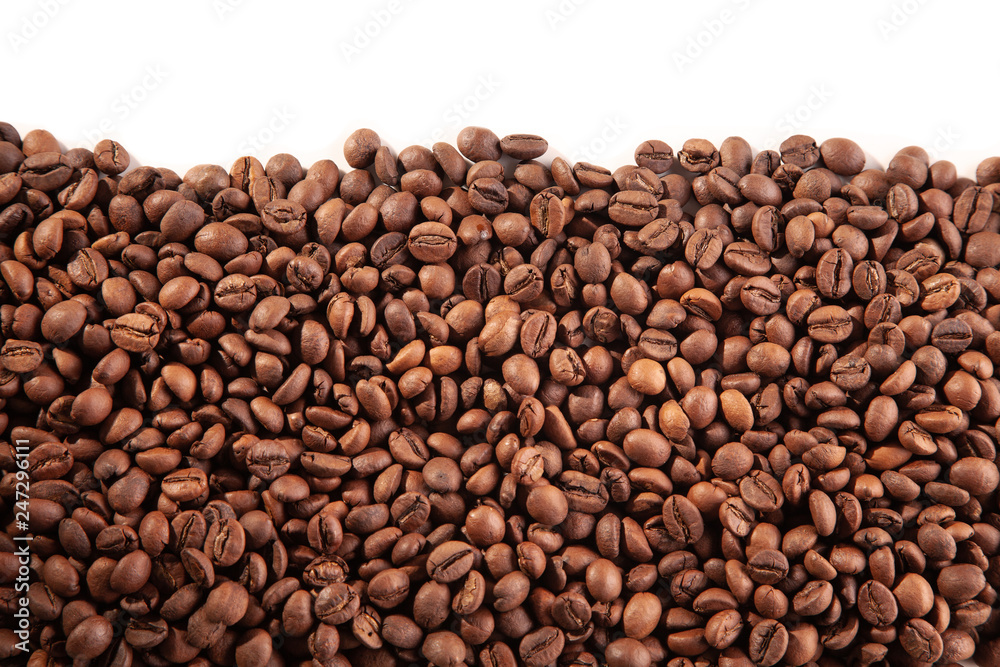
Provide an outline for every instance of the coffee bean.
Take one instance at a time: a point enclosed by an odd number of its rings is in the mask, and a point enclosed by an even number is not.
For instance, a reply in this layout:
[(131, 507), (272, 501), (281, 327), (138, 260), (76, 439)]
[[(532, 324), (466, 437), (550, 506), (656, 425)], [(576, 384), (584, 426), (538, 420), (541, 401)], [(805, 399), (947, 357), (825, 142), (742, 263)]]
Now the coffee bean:
[(407, 247), (412, 256), (422, 261), (433, 263), (445, 261), (454, 253), (457, 247), (457, 242), (454, 232), (444, 224), (433, 222), (426, 222), (416, 225), (410, 232)]
[(500, 141), (500, 147), (503, 153), (519, 160), (532, 160), (542, 156), (546, 151), (548, 147), (548, 142), (543, 138), (539, 136), (530, 134), (513, 134), (503, 137)]
[(750, 471), (739, 483), (740, 496), (748, 505), (760, 511), (768, 512), (778, 509), (784, 503), (784, 495), (780, 488), (780, 483), (771, 475), (758, 471)]
[(566, 212), (560, 198), (553, 193), (543, 191), (532, 198), (529, 208), (531, 225), (547, 238), (554, 238), (561, 232), (566, 223)]
[(720, 158), (719, 153), (709, 141), (702, 139), (690, 139), (684, 143), (682, 149), (678, 154), (679, 162), (686, 170), (697, 173), (705, 173), (718, 166)]
[(452, 582), (464, 576), (472, 566), (475, 557), (471, 548), (466, 543), (455, 541), (451, 541), (443, 543), (433, 550), (427, 560), (427, 573), (435, 581), (446, 583)]
[(530, 264), (522, 264), (513, 268), (504, 279), (504, 292), (509, 295), (515, 301), (519, 303), (530, 302), (539, 296), (544, 288), (544, 276), (538, 268)]
[(671, 147), (663, 141), (657, 140), (650, 140), (642, 143), (636, 148), (634, 156), (636, 164), (641, 167), (647, 168), (657, 174), (662, 174), (667, 172), (673, 164), (673, 151)]
[(28, 155), (18, 168), (18, 174), (28, 187), (44, 191), (50, 191), (58, 189), (68, 182), (73, 172), (65, 157), (57, 151), (45, 151)]
[(42, 346), (34, 341), (13, 340), (7, 339), (0, 350), (0, 363), (5, 369), (17, 373), (26, 373), (36, 370), (41, 364), (43, 360), (43, 353)]
[(754, 554), (747, 562), (747, 572), (752, 579), (758, 583), (771, 585), (776, 584), (788, 575), (789, 565), (786, 556), (779, 551), (771, 549), (762, 549)]
[(910, 617), (920, 617), (930, 612), (933, 605), (934, 592), (927, 580), (917, 573), (906, 573), (899, 582), (893, 592), (899, 604), (900, 609)]
[(778, 663), (784, 656), (787, 650), (789, 642), (789, 635), (785, 626), (776, 620), (768, 619), (757, 623), (752, 630), (749, 639), (749, 656), (757, 665), (768, 666)]
[(176, 471), (165, 477), (162, 484), (163, 492), (170, 498), (179, 502), (195, 499), (207, 490), (207, 480), (204, 472), (199, 469), (190, 468)]
[(651, 222), (656, 218), (658, 211), (657, 200), (653, 194), (640, 191), (621, 191), (612, 196), (608, 205), (608, 214), (612, 220), (620, 224), (631, 227), (641, 227)]
[(946, 567), (942, 569), (938, 577), (937, 584), (940, 594), (947, 600), (954, 602), (963, 602), (972, 598), (979, 593), (986, 584), (984, 578), (982, 570), (972, 564), (961, 564)]
[(897, 606), (895, 598), (887, 587), (878, 581), (867, 581), (858, 588), (858, 606), (859, 612), (865, 620), (874, 625), (887, 625), (895, 620), (897, 613)]
[(489, 215), (493, 215), (503, 212), (508, 206), (508, 193), (502, 182), (491, 178), (479, 178), (469, 186), (469, 202), (477, 211)]
[(77, 300), (67, 300), (56, 304), (46, 312), (41, 321), (41, 333), (46, 339), (55, 344), (65, 343), (80, 331), (85, 323), (88, 314), (85, 306)]
[(748, 242), (735, 242), (728, 245), (724, 250), (723, 259), (727, 266), (742, 276), (764, 276), (769, 271), (771, 264), (768, 254), (755, 244)]
[(407, 598), (409, 593), (409, 579), (403, 570), (391, 568), (381, 572), (371, 579), (367, 593), (369, 598), (377, 607), (385, 609), (395, 607)]
[(691, 501), (680, 495), (671, 495), (665, 501), (663, 507), (663, 521), (665, 529), (672, 539), (685, 544), (697, 542), (704, 533), (704, 524), (701, 514)]
[(274, 199), (261, 208), (261, 221), (265, 228), (276, 233), (293, 234), (302, 230), (306, 223), (306, 211), (300, 204), (284, 199)]
[(941, 637), (931, 624), (920, 618), (915, 618), (907, 621), (900, 634), (900, 643), (908, 654), (915, 659), (927, 662), (935, 662), (940, 658), (944, 648)]
[(104, 173), (112, 176), (120, 174), (126, 170), (130, 163), (130, 157), (128, 153), (121, 144), (115, 141), (105, 139), (98, 142), (95, 146), (93, 152), (95, 166)]
[(372, 130), (365, 128), (357, 130), (350, 135), (345, 142), (344, 149), (345, 158), (351, 167), (357, 169), (363, 169), (373, 164), (375, 156), (381, 145), (379, 135)]
[(716, 230), (699, 230), (692, 235), (685, 246), (685, 257), (692, 266), (702, 270), (709, 269), (715, 265), (722, 255), (724, 244), (722, 239)]
[(844, 296), (850, 290), (854, 266), (852, 258), (842, 249), (837, 248), (829, 250), (822, 255), (816, 269), (816, 281), (817, 287), (822, 295), (828, 298), (838, 299)]
[(492, 131), (485, 128), (472, 126), (465, 128), (459, 132), (457, 139), (457, 148), (465, 157), (475, 162), (486, 160), (499, 160), (502, 150), (500, 139)]
[(819, 148), (821, 157), (825, 166), (837, 174), (844, 176), (852, 176), (859, 173), (863, 170), (866, 160), (864, 152), (859, 145), (850, 139), (840, 138), (834, 138), (822, 142)]
[(67, 636), (65, 649), (67, 654), (75, 659), (94, 659), (103, 653), (111, 644), (113, 640), (113, 629), (111, 623), (102, 616), (94, 615), (79, 622)]
[(325, 623), (332, 625), (338, 625), (352, 619), (357, 613), (360, 607), (361, 599), (357, 592), (345, 583), (334, 583), (324, 587), (315, 599), (314, 610), (316, 617)]
[(565, 642), (565, 637), (561, 630), (552, 626), (545, 626), (523, 637), (519, 647), (519, 653), (526, 666), (533, 667), (538, 667), (549, 664), (561, 655)]

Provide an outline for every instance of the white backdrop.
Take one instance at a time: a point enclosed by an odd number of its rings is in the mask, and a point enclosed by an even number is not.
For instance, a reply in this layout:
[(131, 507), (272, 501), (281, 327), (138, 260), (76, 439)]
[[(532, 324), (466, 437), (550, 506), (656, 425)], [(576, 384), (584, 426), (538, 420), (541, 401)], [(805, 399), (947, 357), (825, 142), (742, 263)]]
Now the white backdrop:
[(345, 3), (190, 0), (169, 3), (113, 0), (97, 4), (70, 0), (5, 0), (0, 15), (0, 62), (8, 62), (0, 96), (0, 116), (24, 132), (37, 126), (52, 130), (67, 146), (91, 146), (105, 136), (119, 139), (138, 162), (181, 170), (203, 161), (229, 165), (238, 155), (292, 152), (305, 163), (331, 156), (342, 165), (342, 140), (356, 127), (373, 127), (393, 148), (453, 138), (465, 124), (487, 125), (498, 133), (531, 132), (546, 136), (555, 152), (613, 167), (630, 160), (636, 144), (659, 137), (678, 150), (686, 138), (701, 136), (718, 143), (732, 133), (746, 137), (756, 148), (771, 147), (792, 133), (855, 138), (883, 166), (904, 145), (919, 144), (971, 176), (980, 158), (1000, 153), (995, 72), (1000, 56), (992, 45), (1000, 8), (985, 2), (953, 3), (912, 0), (823, 3), (776, 0), (714, 0), (699, 3), (563, 0), (492, 3), (420, 0), (376, 0)]
[(372, 127), (397, 151), (407, 145), (453, 139), (465, 124), (485, 125), (498, 133), (529, 132), (547, 136), (554, 152), (612, 167), (629, 161), (641, 140), (659, 137), (678, 150), (687, 137), (705, 137), (719, 144), (728, 135), (744, 135), (757, 149), (774, 147), (788, 134), (853, 137), (883, 166), (900, 147), (918, 143), (971, 177), (980, 159), (999, 154), (996, 29), (1000, 8), (996, 3), (901, 0), (824, 3), (777, 0), (712, 0), (698, 3), (578, 0), (479, 2), (416, 0), (355, 0), (349, 3), (240, 0), (107, 1), (89, 4), (79, 0), (4, 0), (0, 13), (0, 119), (14, 123), (23, 134), (36, 126), (51, 130), (68, 147), (91, 146), (104, 136), (120, 140), (136, 162), (183, 171), (197, 163), (231, 164), (239, 155), (291, 152), (305, 164), (330, 156), (343, 168), (343, 139), (357, 127)]

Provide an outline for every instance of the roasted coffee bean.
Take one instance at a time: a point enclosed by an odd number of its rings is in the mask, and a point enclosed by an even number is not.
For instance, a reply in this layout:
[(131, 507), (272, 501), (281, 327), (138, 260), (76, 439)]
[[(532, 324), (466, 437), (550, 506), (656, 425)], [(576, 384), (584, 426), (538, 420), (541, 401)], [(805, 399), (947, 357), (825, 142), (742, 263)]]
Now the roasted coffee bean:
[(449, 541), (440, 545), (431, 552), (427, 560), (427, 573), (435, 581), (446, 583), (452, 582), (464, 576), (470, 570), (475, 559), (474, 553), (471, 547), (465, 543), (457, 541)]
[(822, 142), (819, 147), (821, 157), (825, 166), (835, 173), (844, 176), (852, 176), (861, 172), (864, 168), (866, 160), (864, 152), (859, 145), (850, 139), (842, 138), (833, 138)]
[(679, 162), (686, 170), (697, 173), (705, 173), (718, 166), (720, 159), (719, 153), (713, 144), (703, 139), (691, 139), (686, 141), (678, 155)]
[(649, 169), (655, 173), (660, 174), (666, 173), (670, 168), (673, 163), (673, 151), (671, 147), (663, 141), (657, 140), (650, 140), (642, 143), (636, 148), (634, 157), (637, 165)]
[(87, 660), (96, 658), (106, 651), (113, 641), (113, 629), (111, 624), (104, 616), (92, 615), (75, 623), (71, 631), (67, 633), (65, 648), (67, 655), (75, 659)]
[(655, 196), (649, 192), (637, 191), (621, 191), (612, 196), (608, 205), (608, 214), (614, 222), (630, 227), (641, 227), (651, 222), (656, 218), (658, 211), (658, 205)]
[(902, 629), (899, 639), (901, 645), (908, 654), (915, 659), (931, 663), (937, 661), (942, 655), (944, 647), (941, 637), (935, 628), (925, 620), (920, 618), (909, 619)]
[(684, 496), (672, 495), (665, 500), (663, 507), (663, 524), (671, 539), (684, 544), (697, 542), (704, 533), (704, 524), (701, 514), (696, 506)]
[(93, 157), (95, 166), (104, 173), (112, 176), (117, 175), (125, 171), (128, 167), (130, 163), (130, 157), (128, 153), (121, 144), (115, 141), (105, 139), (98, 142), (95, 146), (93, 152)]
[(445, 261), (454, 253), (457, 247), (457, 242), (454, 232), (444, 224), (433, 222), (426, 222), (416, 225), (410, 232), (407, 247), (412, 256), (424, 262), (433, 263)]
[(562, 631), (558, 627), (546, 626), (524, 636), (520, 643), (519, 653), (526, 666), (533, 667), (540, 667), (551, 663), (561, 655), (565, 644), (565, 637)]
[(897, 611), (897, 605), (896, 600), (891, 591), (882, 583), (875, 581), (868, 581), (861, 585), (858, 591), (858, 610), (864, 619), (873, 625), (888, 625), (896, 619)]
[(543, 191), (532, 198), (529, 208), (531, 225), (547, 238), (554, 238), (561, 232), (566, 223), (567, 214), (561, 200), (555, 193)]
[(770, 549), (762, 549), (754, 554), (747, 562), (747, 572), (754, 581), (761, 584), (776, 584), (785, 578), (788, 574), (789, 566), (786, 556), (779, 551)]
[(776, 620), (768, 619), (756, 624), (750, 634), (749, 641), (749, 650), (748, 654), (751, 660), (760, 665), (767, 666), (776, 664), (785, 656), (789, 643), (789, 634), (785, 626)]
[(315, 599), (314, 606), (314, 612), (317, 618), (323, 622), (332, 625), (338, 625), (349, 621), (357, 614), (361, 604), (361, 595), (346, 583), (334, 583), (324, 587)]
[(0, 350), (0, 363), (6, 370), (16, 373), (26, 373), (36, 370), (43, 362), (43, 350), (41, 345), (33, 341), (15, 340), (7, 339)]
[(548, 143), (544, 138), (537, 135), (527, 134), (513, 134), (503, 137), (500, 141), (500, 147), (503, 153), (519, 160), (532, 160), (542, 156), (546, 151), (548, 147)]
[(781, 143), (780, 149), (781, 157), (783, 162), (797, 166), (804, 169), (809, 167), (816, 163), (820, 156), (820, 150), (816, 145), (815, 141), (810, 137), (805, 135), (794, 135)]

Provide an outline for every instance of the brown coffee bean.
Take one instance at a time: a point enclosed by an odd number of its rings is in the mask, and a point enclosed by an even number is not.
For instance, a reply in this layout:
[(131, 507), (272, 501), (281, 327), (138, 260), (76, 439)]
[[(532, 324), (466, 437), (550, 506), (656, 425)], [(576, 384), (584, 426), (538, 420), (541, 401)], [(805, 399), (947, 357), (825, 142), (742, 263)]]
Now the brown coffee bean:
[(465, 128), (459, 132), (457, 139), (457, 148), (465, 157), (474, 162), (485, 160), (497, 160), (501, 157), (502, 147), (499, 138), (491, 131), (485, 128), (473, 126)]
[(377, 133), (372, 130), (366, 128), (357, 130), (350, 135), (345, 142), (344, 149), (345, 158), (351, 167), (357, 169), (364, 169), (374, 163), (375, 156), (381, 145), (381, 141)]
[(17, 373), (26, 373), (36, 370), (43, 362), (43, 351), (41, 345), (33, 341), (14, 340), (8, 339), (0, 349), (0, 363), (6, 370)]
[(769, 619), (756, 624), (751, 632), (749, 640), (749, 658), (759, 665), (768, 666), (776, 664), (783, 658), (788, 647), (789, 635), (784, 625), (775, 620)]
[(113, 629), (111, 623), (102, 616), (94, 615), (78, 623), (68, 635), (66, 641), (66, 653), (75, 659), (87, 660), (96, 658), (103, 653), (111, 644), (113, 640)]
[(352, 619), (357, 613), (360, 608), (361, 602), (360, 596), (355, 590), (345, 583), (334, 583), (324, 587), (315, 599), (314, 610), (316, 617), (325, 623), (332, 625), (338, 625)]
[(954, 602), (963, 602), (976, 596), (986, 584), (981, 570), (972, 564), (961, 564), (959, 565), (952, 565), (942, 569), (938, 577), (937, 586), (940, 593), (945, 599)]
[(173, 500), (181, 502), (195, 499), (208, 490), (208, 484), (206, 476), (200, 469), (189, 468), (172, 472), (164, 478), (161, 487), (164, 493)]
[(865, 620), (874, 625), (885, 625), (894, 621), (898, 610), (895, 597), (887, 587), (877, 581), (868, 581), (861, 585), (858, 591), (858, 606), (859, 612)]
[(368, 597), (375, 606), (384, 609), (392, 608), (400, 604), (408, 597), (410, 584), (409, 579), (405, 572), (399, 569), (391, 568), (378, 573), (369, 583), (368, 590)]
[(547, 238), (553, 238), (559, 235), (566, 223), (567, 214), (560, 198), (551, 192), (541, 192), (534, 196), (530, 203), (529, 209), (531, 225)]
[(548, 148), (548, 142), (543, 138), (539, 136), (530, 134), (514, 134), (503, 137), (500, 141), (500, 147), (503, 153), (519, 160), (532, 160), (542, 156)]
[(690, 139), (684, 143), (682, 150), (678, 152), (678, 158), (682, 167), (689, 171), (697, 173), (705, 173), (718, 166), (720, 159), (719, 153), (709, 141), (702, 139)]
[(563, 631), (553, 626), (545, 626), (524, 636), (519, 645), (519, 653), (526, 666), (533, 667), (538, 667), (549, 664), (561, 655), (565, 642), (565, 637)]
[(411, 255), (419, 260), (431, 263), (446, 261), (454, 253), (457, 247), (457, 241), (454, 232), (444, 224), (433, 222), (426, 222), (415, 225), (410, 232), (407, 247)]
[(435, 581), (445, 583), (453, 582), (464, 576), (471, 568), (475, 559), (472, 547), (467, 544), (456, 541), (449, 541), (441, 544), (433, 550), (427, 560), (427, 573)]
[(927, 580), (917, 573), (906, 573), (899, 582), (893, 592), (902, 611), (910, 617), (921, 617), (929, 613), (933, 606), (934, 592)]
[(662, 174), (667, 172), (673, 164), (673, 151), (671, 147), (663, 141), (657, 140), (650, 140), (642, 143), (636, 148), (634, 156), (636, 164), (641, 167), (647, 168), (658, 174)]
[(944, 648), (941, 637), (931, 624), (923, 619), (916, 618), (907, 621), (900, 634), (900, 643), (909, 655), (914, 658), (926, 662), (934, 662), (940, 658)]
[(93, 152), (94, 163), (97, 168), (106, 174), (114, 176), (120, 174), (126, 170), (130, 163), (130, 157), (128, 153), (121, 144), (115, 141), (105, 139), (98, 142), (95, 146)]
[(824, 165), (837, 174), (844, 176), (852, 176), (859, 173), (863, 170), (866, 160), (864, 152), (858, 144), (849, 139), (841, 138), (835, 138), (824, 141), (819, 148)]
[(663, 507), (663, 519), (664, 527), (672, 540), (686, 544), (697, 542), (704, 533), (704, 521), (697, 507), (684, 496), (672, 495), (665, 500)]
[(110, 577), (110, 585), (116, 592), (128, 595), (139, 591), (147, 582), (151, 572), (152, 564), (149, 556), (143, 551), (136, 550), (126, 555), (119, 561)]
[(562, 491), (553, 485), (535, 487), (530, 491), (526, 499), (526, 508), (528, 512), (535, 520), (547, 525), (557, 525), (562, 523), (568, 515), (568, 504)]

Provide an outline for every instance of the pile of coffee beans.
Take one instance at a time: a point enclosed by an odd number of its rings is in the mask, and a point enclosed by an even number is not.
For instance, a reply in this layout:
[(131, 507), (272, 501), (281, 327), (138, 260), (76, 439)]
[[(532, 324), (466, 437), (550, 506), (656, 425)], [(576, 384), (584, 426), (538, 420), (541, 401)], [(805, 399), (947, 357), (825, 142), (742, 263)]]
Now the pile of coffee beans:
[(917, 147), (903, 148), (883, 169), (870, 167), (855, 141), (794, 136), (756, 155), (742, 138), (687, 140), (678, 151), (659, 139), (638, 146), (634, 164), (615, 169), (554, 157), (540, 136), (464, 128), (454, 142), (392, 150), (370, 129), (353, 132), (343, 148), (348, 169), (324, 159), (306, 168), (292, 155), (195, 166), (186, 173), (132, 164), (125, 147), (106, 139), (92, 150), (65, 150), (49, 132), (0, 125), (0, 507), (0, 661), (23, 666), (20, 631), (27, 625), (30, 665), (306, 667), (507, 666), (709, 667), (952, 664), (974, 656), (983, 667), (1000, 665), (1000, 522), (997, 438), (1000, 407), (1000, 158), (985, 159), (971, 181)]

